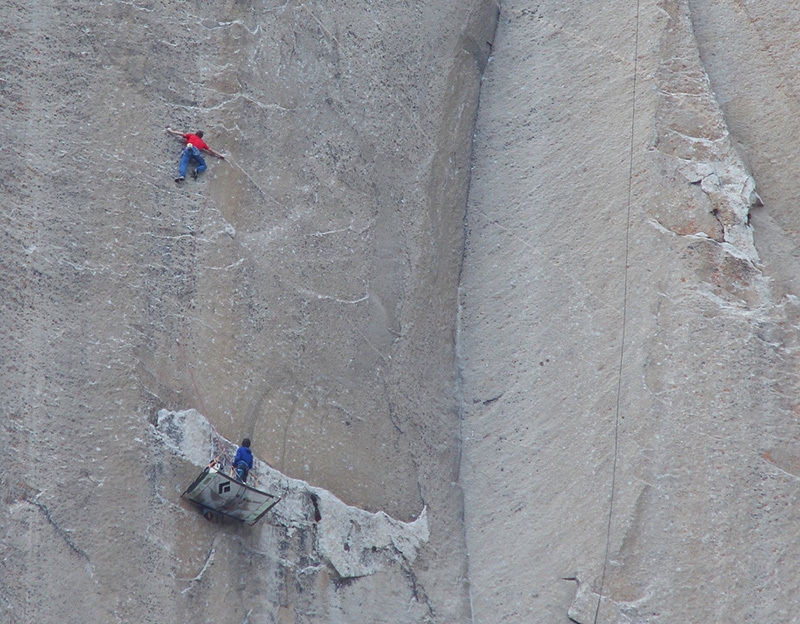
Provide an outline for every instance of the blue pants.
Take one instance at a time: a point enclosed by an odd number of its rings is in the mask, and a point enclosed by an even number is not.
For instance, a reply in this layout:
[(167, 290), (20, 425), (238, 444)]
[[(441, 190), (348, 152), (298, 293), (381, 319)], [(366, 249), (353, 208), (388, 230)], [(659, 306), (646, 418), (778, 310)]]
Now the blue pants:
[(203, 157), (199, 149), (193, 146), (187, 146), (182, 153), (180, 164), (179, 173), (180, 177), (185, 177), (188, 165), (192, 161), (197, 161), (196, 173), (201, 173), (206, 170), (207, 166)]
[(249, 468), (246, 462), (240, 461), (236, 466), (236, 471), (240, 481), (245, 484), (248, 476)]

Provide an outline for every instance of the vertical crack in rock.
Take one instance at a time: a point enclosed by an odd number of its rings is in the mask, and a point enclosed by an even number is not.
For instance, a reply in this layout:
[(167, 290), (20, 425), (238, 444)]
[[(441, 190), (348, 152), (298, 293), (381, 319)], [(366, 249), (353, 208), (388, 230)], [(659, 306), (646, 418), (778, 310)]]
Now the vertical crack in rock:
[(657, 215), (656, 220), (667, 229), (681, 235), (702, 235), (719, 242), (729, 254), (753, 264), (760, 262), (749, 222), (750, 208), (761, 204), (753, 178), (732, 144), (722, 111), (712, 91), (710, 82), (702, 64), (686, 0), (666, 0), (661, 5), (668, 16), (660, 51), (660, 64), (657, 77), (658, 95), (655, 148), (660, 155), (666, 158), (681, 177), (703, 193), (689, 190), (692, 196), (687, 206), (669, 216)]
[[(402, 565), (414, 563), (420, 545), (430, 539), (426, 508), (415, 521), (408, 523), (397, 520), (382, 512), (372, 513), (347, 505), (325, 489), (314, 487), (304, 481), (287, 477), (261, 460), (255, 459), (252, 475), (260, 489), (279, 496), (283, 499), (271, 512), (275, 522), (291, 529), (303, 529), (316, 524), (314, 550), (316, 555), (328, 564), (341, 579), (352, 578), (374, 574), (392, 562), (398, 562)], [(196, 410), (176, 411), (160, 410), (153, 430), (159, 441), (176, 454), (203, 469), (214, 457), (233, 457), (237, 446), (219, 435), (209, 421)]]

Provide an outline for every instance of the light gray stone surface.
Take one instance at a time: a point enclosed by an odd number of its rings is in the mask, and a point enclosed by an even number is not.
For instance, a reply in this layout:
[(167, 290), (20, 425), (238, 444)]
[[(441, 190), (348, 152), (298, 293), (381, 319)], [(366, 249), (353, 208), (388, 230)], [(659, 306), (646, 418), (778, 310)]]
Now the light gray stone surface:
[(795, 158), (793, 154), (797, 8), (783, 3), (679, 2), (503, 3), (494, 49), (484, 78), (468, 213), (467, 251), (462, 277), (459, 345), (464, 390), (463, 475), (474, 622), (693, 622), (796, 621), (798, 480), (796, 351), (798, 315)]
[[(461, 493), (458, 486), (459, 430), (454, 335), (471, 143), (479, 86), (495, 25), (496, 4), (485, 0), (438, 0), (426, 3), (113, 0), (63, 2), (26, 0), (0, 4), (0, 176), (3, 226), (0, 265), (2, 508), (0, 512), (0, 621), (7, 622), (307, 622), (457, 622), (470, 618)], [(352, 563), (330, 544), (319, 546), (317, 525), (333, 517), (322, 508), (322, 520), (281, 525), (277, 511), (253, 527), (209, 523), (179, 497), (199, 468), (167, 448), (154, 428), (160, 410), (196, 410), (228, 441), (251, 436), (255, 454), (287, 478), (303, 482), (364, 513), (364, 521), (341, 546), (353, 546), (360, 560)], [(164, 131), (167, 125), (184, 131), (202, 129), (209, 144), (228, 158), (214, 159), (199, 180), (175, 185), (181, 142)], [(382, 557), (409, 545), (392, 540), (384, 524), (411, 523), (425, 517), (427, 536), (409, 556)]]
[[(0, 4), (0, 189), (4, 218), (0, 251), (0, 496), (0, 621), (315, 623), (797, 622), (798, 408), (797, 354), (800, 307), (797, 75), (799, 7), (775, 0), (544, 1), (315, 2), (112, 0), (63, 2), (29, 0)], [(227, 452), (244, 436), (252, 437), (259, 476), (286, 500), (255, 527), (205, 521), (180, 495), (215, 448)], [(164, 127), (205, 130), (210, 146), (227, 155), (196, 181), (174, 184), (180, 144)]]

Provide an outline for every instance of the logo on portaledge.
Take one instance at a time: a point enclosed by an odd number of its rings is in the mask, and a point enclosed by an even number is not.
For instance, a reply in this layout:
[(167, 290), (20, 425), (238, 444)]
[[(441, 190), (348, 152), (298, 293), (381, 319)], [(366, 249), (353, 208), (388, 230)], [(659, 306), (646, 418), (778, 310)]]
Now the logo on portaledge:
[(231, 488), (230, 485), (230, 481), (227, 481), (218, 485), (218, 493), (220, 494), (229, 492)]

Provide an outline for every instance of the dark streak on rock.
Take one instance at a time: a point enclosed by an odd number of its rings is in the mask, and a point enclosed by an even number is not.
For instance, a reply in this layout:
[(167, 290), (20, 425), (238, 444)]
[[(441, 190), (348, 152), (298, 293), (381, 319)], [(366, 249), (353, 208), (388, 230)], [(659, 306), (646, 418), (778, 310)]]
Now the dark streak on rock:
[(414, 572), (410, 567), (403, 565), (402, 567), (404, 574), (409, 582), (410, 587), (412, 591), (412, 595), (415, 601), (426, 606), (428, 610), (428, 616), (431, 621), (435, 621), (435, 608), (431, 603), (423, 587), (420, 585)]
[(64, 529), (56, 522), (47, 506), (36, 500), (27, 499), (27, 502), (37, 507), (42, 513), (47, 521), (52, 525), (56, 532), (74, 552), (89, 563), (90, 563), (90, 559), (86, 552), (84, 551), (75, 544), (70, 537), (67, 531)]
[(494, 397), (483, 401), (482, 405), (486, 406), (491, 404), (495, 402), (500, 399), (503, 395), (505, 393), (502, 393)]
[(314, 522), (320, 522), (322, 517), (321, 518), (321, 513), (319, 507), (318, 501), (319, 501), (318, 497), (312, 493), (310, 496), (314, 509)]

